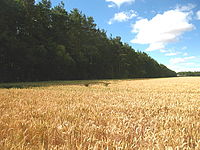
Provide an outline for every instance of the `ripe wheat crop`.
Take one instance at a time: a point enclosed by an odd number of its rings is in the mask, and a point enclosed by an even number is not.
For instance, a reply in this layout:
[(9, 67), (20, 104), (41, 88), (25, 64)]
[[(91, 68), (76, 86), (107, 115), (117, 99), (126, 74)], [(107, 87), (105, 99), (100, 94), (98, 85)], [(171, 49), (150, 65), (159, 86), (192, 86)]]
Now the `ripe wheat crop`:
[(0, 89), (0, 149), (3, 150), (55, 150), (99, 150), (103, 149), (112, 150), (144, 150), (148, 149), (173, 150), (200, 150), (200, 78), (197, 77), (185, 78), (173, 78), (134, 80), (105, 80), (111, 84), (106, 84), (95, 82), (92, 84), (54, 84), (47, 86), (20, 88)]

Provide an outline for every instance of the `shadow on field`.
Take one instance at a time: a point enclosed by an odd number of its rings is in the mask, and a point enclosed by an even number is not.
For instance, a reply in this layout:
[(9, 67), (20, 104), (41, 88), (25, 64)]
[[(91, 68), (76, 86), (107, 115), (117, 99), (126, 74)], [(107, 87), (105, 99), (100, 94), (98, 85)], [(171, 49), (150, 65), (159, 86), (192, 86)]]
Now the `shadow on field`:
[(52, 81), (36, 82), (28, 82), (12, 83), (0, 83), (0, 88), (3, 89), (7, 89), (16, 88), (20, 89), (27, 88), (42, 87), (57, 86), (62, 85), (60, 86), (67, 85), (79, 85), (83, 86), (88, 87), (92, 85), (102, 85), (107, 87), (110, 83), (111, 84), (110, 82), (98, 80), (77, 80), (75, 81)]

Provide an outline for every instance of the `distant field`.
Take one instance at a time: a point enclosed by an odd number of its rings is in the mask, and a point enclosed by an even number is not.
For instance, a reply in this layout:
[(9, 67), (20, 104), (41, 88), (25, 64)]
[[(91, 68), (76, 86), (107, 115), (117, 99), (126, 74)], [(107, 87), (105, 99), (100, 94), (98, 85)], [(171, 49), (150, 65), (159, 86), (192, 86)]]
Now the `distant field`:
[(52, 149), (59, 150), (101, 150), (105, 149), (110, 150), (115, 149), (120, 150), (127, 149), (125, 150), (152, 149), (171, 150), (175, 149), (180, 150), (200, 150), (200, 77), (186, 77), (180, 78), (175, 78), (150, 79), (138, 80), (113, 80), (91, 81), (76, 81), (54, 82), (27, 83), (5, 84), (0, 84), (0, 150), (40, 150), (44, 149), (48, 150)]

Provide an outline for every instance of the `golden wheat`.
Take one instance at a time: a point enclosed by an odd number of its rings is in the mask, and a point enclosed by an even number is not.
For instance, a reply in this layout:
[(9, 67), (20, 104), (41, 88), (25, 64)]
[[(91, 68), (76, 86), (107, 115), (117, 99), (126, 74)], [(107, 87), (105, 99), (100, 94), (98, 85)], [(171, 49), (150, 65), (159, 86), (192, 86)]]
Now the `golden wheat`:
[(157, 149), (198, 150), (200, 149), (200, 78), (196, 77), (190, 78), (177, 78), (134, 80), (112, 80), (108, 86), (101, 84), (92, 84), (87, 87), (82, 85), (55, 85), (47, 87), (39, 87), (19, 89), (12, 88), (10, 89), (0, 89), (0, 150), (6, 150), (12, 149), (15, 150), (40, 150), (44, 149), (73, 150), (92, 150), (105, 149), (109, 150), (116, 149), (124, 149), (128, 150), (135, 149)]

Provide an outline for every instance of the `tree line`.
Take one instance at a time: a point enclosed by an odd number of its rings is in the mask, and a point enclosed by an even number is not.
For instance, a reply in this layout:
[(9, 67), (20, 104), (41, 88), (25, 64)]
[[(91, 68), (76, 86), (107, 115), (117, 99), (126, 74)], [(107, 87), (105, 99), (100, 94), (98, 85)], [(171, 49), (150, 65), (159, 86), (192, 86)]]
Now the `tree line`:
[(0, 10), (0, 82), (36, 81), (49, 80), (64, 80), (87, 79), (125, 78), (154, 77), (167, 77), (176, 76), (176, 73), (165, 66), (157, 62), (145, 53), (137, 51), (127, 44), (122, 42), (120, 37), (108, 37), (105, 30), (97, 28), (93, 18), (85, 15), (77, 9), (67, 12), (64, 7), (64, 3), (62, 1), (58, 6), (52, 7), (50, 0), (43, 0), (37, 3), (33, 0), (0, 0), (1, 9)]
[(196, 71), (193, 72), (189, 71), (187, 72), (179, 72), (177, 73), (179, 77), (180, 76), (200, 76), (200, 72)]

